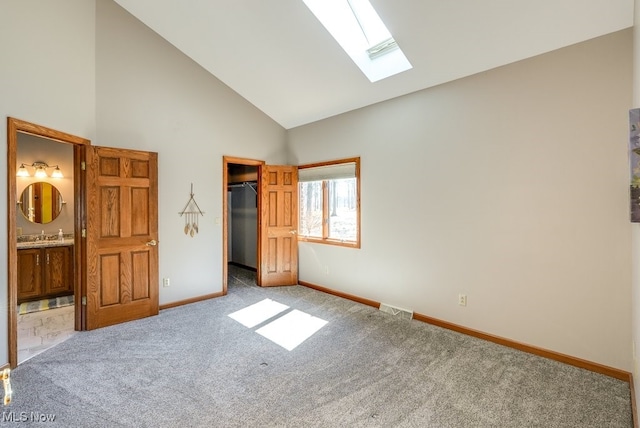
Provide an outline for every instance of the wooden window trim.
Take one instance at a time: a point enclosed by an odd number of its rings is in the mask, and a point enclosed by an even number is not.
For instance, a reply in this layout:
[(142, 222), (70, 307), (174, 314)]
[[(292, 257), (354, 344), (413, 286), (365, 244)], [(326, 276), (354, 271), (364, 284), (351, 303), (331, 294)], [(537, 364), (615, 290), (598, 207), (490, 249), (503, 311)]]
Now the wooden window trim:
[(322, 222), (322, 232), (323, 240), (328, 239), (329, 233), (329, 219), (328, 215), (329, 211), (329, 185), (327, 180), (323, 180), (322, 185), (322, 199), (323, 197), (322, 210), (323, 215)]
[(323, 201), (323, 229), (322, 234), (327, 238), (313, 237), (298, 235), (298, 241), (331, 245), (357, 249), (361, 248), (361, 200), (360, 196), (361, 192), (360, 161), (360, 157), (354, 157), (330, 161), (326, 161), (309, 164), (299, 165), (298, 170), (302, 169), (327, 166), (344, 163), (355, 163), (356, 193), (356, 213), (357, 236), (355, 241), (343, 241), (338, 239), (328, 238), (329, 233), (329, 224), (328, 217), (329, 210), (328, 181), (324, 179), (322, 183)]
[(353, 248), (360, 248), (359, 242), (354, 241), (343, 241), (329, 238), (323, 239), (324, 238), (309, 237), (299, 236), (298, 241), (331, 245), (346, 247)]

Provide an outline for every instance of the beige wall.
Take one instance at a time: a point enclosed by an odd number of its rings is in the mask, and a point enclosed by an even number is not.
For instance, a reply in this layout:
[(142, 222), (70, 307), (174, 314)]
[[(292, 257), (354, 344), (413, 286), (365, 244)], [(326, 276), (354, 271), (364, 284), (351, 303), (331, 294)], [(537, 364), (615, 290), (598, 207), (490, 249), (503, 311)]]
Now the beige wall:
[[(286, 131), (256, 108), (207, 72), (112, 1), (99, 0), (97, 4), (96, 66), (97, 72), (97, 137), (94, 144), (159, 152), (159, 254), (160, 278), (171, 278), (171, 288), (160, 287), (160, 304), (168, 303), (222, 291), (222, 204), (227, 192), (222, 189), (222, 160), (224, 155), (260, 159), (272, 163), (282, 163), (286, 158), (285, 149)], [(196, 201), (205, 214), (199, 221), (199, 233), (193, 238), (184, 234), (185, 219), (177, 214), (188, 201), (192, 182)]]
[[(158, 151), (160, 166), (160, 277), (171, 277), (173, 286), (161, 289), (161, 304), (220, 291), (221, 287), (222, 231), (216, 220), (222, 216), (222, 155), (230, 155), (279, 162), (303, 163), (359, 155), (362, 159), (362, 250), (303, 244), (300, 249), (300, 279), (406, 308), (483, 331), (627, 370), (631, 370), (631, 264), (627, 188), (627, 111), (631, 103), (631, 32), (625, 31), (287, 132), (109, 0), (58, 0), (52, 3), (33, 0), (3, 0), (0, 18), (0, 38), (11, 41), (0, 46), (3, 61), (0, 86), (0, 115), (16, 117), (91, 139), (93, 144)], [(204, 215), (197, 238), (185, 237), (182, 220), (177, 214), (187, 200), (191, 182)], [(0, 363), (6, 360), (6, 308), (0, 310)], [(0, 175), (0, 212), (6, 212), (6, 177)], [(468, 307), (457, 307), (457, 293), (468, 294)], [(6, 241), (6, 218), (0, 216), (0, 241)], [(6, 246), (0, 246), (0, 260), (7, 260)], [(0, 287), (0, 301), (6, 301), (6, 288)], [(5, 120), (0, 121), (0, 134), (6, 135)], [(6, 168), (6, 158), (0, 157), (0, 168)], [(282, 142), (289, 136), (289, 153)]]
[[(274, 163), (285, 161), (285, 130), (215, 78), (206, 72), (110, 0), (58, 0), (51, 2), (32, 0), (3, 0), (0, 15), (0, 39), (12, 41), (1, 45), (0, 54), (5, 60), (0, 72), (0, 115), (14, 117), (91, 139), (92, 144), (155, 151), (159, 153), (159, 224), (161, 277), (171, 277), (171, 288), (160, 288), (160, 303), (166, 303), (217, 292), (222, 290), (222, 229), (217, 222), (222, 215), (222, 159), (223, 155), (262, 159)], [(205, 214), (200, 223), (200, 233), (193, 239), (183, 234), (184, 219), (177, 215), (189, 198), (191, 182), (197, 199)], [(0, 366), (7, 361), (7, 307), (0, 305)], [(7, 212), (6, 175), (0, 175), (0, 212)], [(7, 241), (6, 215), (0, 217), (0, 241)], [(0, 260), (7, 260), (7, 245), (0, 247)], [(0, 288), (0, 301), (7, 301), (6, 286)], [(6, 119), (0, 122), (0, 135), (6, 135)], [(6, 170), (6, 157), (0, 157), (0, 169)], [(6, 153), (6, 137), (1, 140)]]
[[(628, 218), (627, 114), (631, 101), (631, 31), (624, 31), (289, 131), (291, 163), (306, 163), (360, 155), (362, 163), (362, 246), (360, 250), (305, 243), (300, 244), (300, 279), (521, 342), (623, 369), (631, 370), (630, 229)], [(468, 307), (457, 305), (458, 293), (468, 294)]]
[[(91, 139), (95, 134), (95, 2), (86, 0), (60, 0), (52, 1), (24, 0), (2, 0), (0, 18), (0, 56), (2, 60), (0, 71), (0, 152), (6, 153), (6, 117), (9, 116), (28, 121)], [(7, 190), (6, 173), (0, 175), (0, 227), (0, 242), (7, 243)], [(0, 309), (0, 366), (8, 361), (7, 348), (7, 305), (1, 304)], [(0, 302), (7, 302), (7, 267), (0, 268)], [(7, 261), (7, 245), (0, 245), (0, 260)], [(6, 155), (0, 157), (0, 171), (6, 171)]]
[[(640, 341), (640, 306), (639, 302), (640, 296), (640, 224), (632, 224), (632, 292), (631, 296), (632, 304), (632, 322), (633, 370), (636, 398), (636, 402), (640, 404), (640, 368), (638, 356)], [(640, 108), (640, 31), (638, 31), (638, 25), (640, 25), (640, 0), (634, 0), (635, 9), (634, 18), (635, 25), (633, 31), (633, 108)]]

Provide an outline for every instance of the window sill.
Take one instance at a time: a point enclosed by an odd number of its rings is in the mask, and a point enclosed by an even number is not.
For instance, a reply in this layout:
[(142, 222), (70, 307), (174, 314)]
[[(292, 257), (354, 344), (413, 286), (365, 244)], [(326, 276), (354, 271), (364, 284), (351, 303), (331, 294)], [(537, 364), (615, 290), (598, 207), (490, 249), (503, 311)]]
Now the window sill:
[(335, 239), (328, 239), (316, 238), (312, 237), (298, 236), (298, 241), (313, 243), (330, 245), (339, 246), (350, 248), (360, 248), (360, 243), (355, 241), (343, 241)]

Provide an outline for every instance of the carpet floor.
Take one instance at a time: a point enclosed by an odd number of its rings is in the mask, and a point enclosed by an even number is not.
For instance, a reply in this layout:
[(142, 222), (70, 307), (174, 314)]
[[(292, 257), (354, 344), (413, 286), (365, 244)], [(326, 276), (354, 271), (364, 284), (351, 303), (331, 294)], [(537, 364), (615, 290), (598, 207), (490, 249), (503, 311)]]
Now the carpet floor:
[[(24, 417), (26, 425), (73, 427), (511, 427), (632, 427), (629, 384), (618, 380), (412, 320), (405, 320), (360, 304), (299, 286), (262, 289), (254, 285), (253, 272), (231, 267), (228, 296), (161, 311), (158, 316), (80, 334), (31, 359), (13, 371), (14, 401), (3, 409), (1, 424)], [(245, 324), (229, 316), (266, 299), (284, 306), (285, 310)], [(285, 338), (304, 337), (300, 330), (309, 321), (317, 331), (290, 350), (274, 341), (271, 332), (284, 327)], [(52, 415), (55, 419), (45, 424), (41, 422)]]

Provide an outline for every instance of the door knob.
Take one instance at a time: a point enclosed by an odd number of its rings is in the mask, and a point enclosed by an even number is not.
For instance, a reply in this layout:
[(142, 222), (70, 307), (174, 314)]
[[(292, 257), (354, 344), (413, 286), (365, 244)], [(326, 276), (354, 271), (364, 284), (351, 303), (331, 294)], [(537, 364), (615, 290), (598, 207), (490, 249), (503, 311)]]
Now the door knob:
[(291, 230), (289, 233), (294, 235), (297, 234), (297, 230)]
[(156, 240), (152, 239), (152, 240), (147, 242), (146, 245), (149, 246), (156, 246), (158, 242)]

